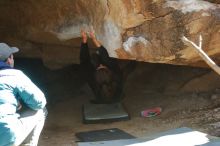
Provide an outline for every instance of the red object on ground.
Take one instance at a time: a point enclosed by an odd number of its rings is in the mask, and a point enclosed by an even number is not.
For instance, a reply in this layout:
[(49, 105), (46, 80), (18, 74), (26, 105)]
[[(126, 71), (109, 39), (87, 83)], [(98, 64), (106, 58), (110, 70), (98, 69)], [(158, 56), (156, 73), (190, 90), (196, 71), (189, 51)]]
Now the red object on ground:
[(156, 116), (160, 114), (162, 110), (163, 109), (159, 107), (155, 107), (155, 108), (148, 109), (141, 111), (141, 116), (144, 117), (152, 117)]

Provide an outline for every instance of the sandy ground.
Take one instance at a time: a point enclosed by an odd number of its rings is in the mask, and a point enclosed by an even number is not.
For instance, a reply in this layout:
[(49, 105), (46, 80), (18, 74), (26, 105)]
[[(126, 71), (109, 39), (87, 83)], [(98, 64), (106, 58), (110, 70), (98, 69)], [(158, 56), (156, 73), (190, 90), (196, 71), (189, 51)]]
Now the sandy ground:
[[(220, 77), (209, 70), (205, 69), (200, 69), (185, 67), (179, 67), (164, 65), (139, 64), (133, 72), (128, 76), (124, 89), (124, 98), (123, 103), (130, 115), (131, 120), (99, 124), (82, 124), (82, 105), (89, 102), (89, 100), (93, 98), (93, 94), (87, 85), (80, 81), (79, 75), (76, 68), (72, 70), (59, 71), (55, 73), (48, 75), (47, 82), (41, 83), (49, 99), (48, 102), (48, 110), (49, 112), (47, 120), (39, 142), (39, 146), (75, 146), (78, 140), (75, 136), (76, 132), (105, 129), (110, 128), (119, 128), (137, 137), (145, 137), (160, 132), (181, 127), (187, 127), (217, 136), (220, 136), (220, 131), (218, 131), (220, 124)], [(159, 106), (162, 108), (162, 112), (159, 116), (148, 118), (141, 117), (140, 112), (145, 109)]]
[[(218, 122), (220, 118), (220, 108), (213, 105), (213, 101), (206, 95), (195, 96), (193, 95), (187, 95), (179, 97), (174, 96), (170, 95), (161, 95), (157, 93), (146, 93), (144, 97), (142, 96), (136, 97), (136, 95), (130, 95), (134, 98), (123, 101), (132, 119), (127, 121), (116, 122), (105, 124), (83, 124), (82, 121), (81, 106), (86, 102), (85, 97), (87, 97), (82, 95), (75, 98), (67, 100), (60, 102), (49, 108), (49, 114), (40, 142), (39, 146), (69, 146), (76, 145), (77, 138), (75, 137), (75, 133), (78, 132), (111, 128), (118, 128), (123, 130), (137, 137), (142, 137), (151, 135), (151, 134), (176, 128), (181, 127), (189, 127), (198, 130), (206, 132), (210, 132), (210, 129), (214, 127), (211, 125)], [(144, 118), (140, 116), (140, 111), (146, 108), (156, 107), (154, 106), (160, 106), (163, 110), (161, 115), (156, 117), (150, 118)], [(161, 98), (166, 98), (166, 102), (161, 102)]]

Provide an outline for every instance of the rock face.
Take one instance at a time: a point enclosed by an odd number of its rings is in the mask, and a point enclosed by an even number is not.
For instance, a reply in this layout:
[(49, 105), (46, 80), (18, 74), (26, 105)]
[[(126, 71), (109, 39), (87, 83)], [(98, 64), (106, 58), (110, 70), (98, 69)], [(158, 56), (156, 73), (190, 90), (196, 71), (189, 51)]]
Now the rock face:
[(8, 43), (14, 46), (18, 46), (21, 50), (20, 57), (41, 58), (46, 66), (54, 69), (75, 63), (79, 63), (80, 35), (80, 28), (87, 30), (94, 29), (98, 38), (107, 49), (111, 57), (156, 63), (160, 63), (195, 66), (204, 66), (205, 64), (193, 48), (182, 42), (182, 36), (186, 36), (191, 40), (198, 43), (198, 38), (201, 33), (203, 40), (203, 49), (215, 62), (220, 63), (220, 0), (125, 0), (46, 0), (25, 0), (21, 1), (5, 0), (0, 0), (0, 18), (1, 22), (0, 29), (0, 40)]

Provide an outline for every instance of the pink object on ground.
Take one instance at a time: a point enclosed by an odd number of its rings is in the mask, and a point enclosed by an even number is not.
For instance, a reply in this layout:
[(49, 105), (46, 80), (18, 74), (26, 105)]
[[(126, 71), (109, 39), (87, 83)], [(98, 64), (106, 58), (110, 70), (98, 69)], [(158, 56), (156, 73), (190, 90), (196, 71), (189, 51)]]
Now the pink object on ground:
[(160, 114), (162, 110), (160, 107), (156, 107), (154, 108), (148, 109), (141, 111), (141, 116), (144, 117), (151, 117), (156, 116)]

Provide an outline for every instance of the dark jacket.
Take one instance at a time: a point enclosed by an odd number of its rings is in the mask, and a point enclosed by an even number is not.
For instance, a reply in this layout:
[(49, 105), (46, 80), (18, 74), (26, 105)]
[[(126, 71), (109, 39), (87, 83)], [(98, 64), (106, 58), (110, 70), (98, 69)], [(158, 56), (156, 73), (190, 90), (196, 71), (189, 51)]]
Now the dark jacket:
[[(89, 51), (88, 44), (81, 43), (80, 58), (80, 63), (82, 68), (83, 74), (83, 76), (87, 81), (89, 85), (92, 89), (96, 97), (96, 100), (101, 103), (110, 103), (114, 102), (119, 101), (122, 93), (123, 84), (122, 83), (122, 73), (118, 65), (118, 63), (116, 59), (110, 58), (106, 49), (102, 46), (98, 48), (97, 47), (96, 53), (90, 55)], [(107, 67), (104, 68), (98, 68), (100, 64), (101, 64)]]

